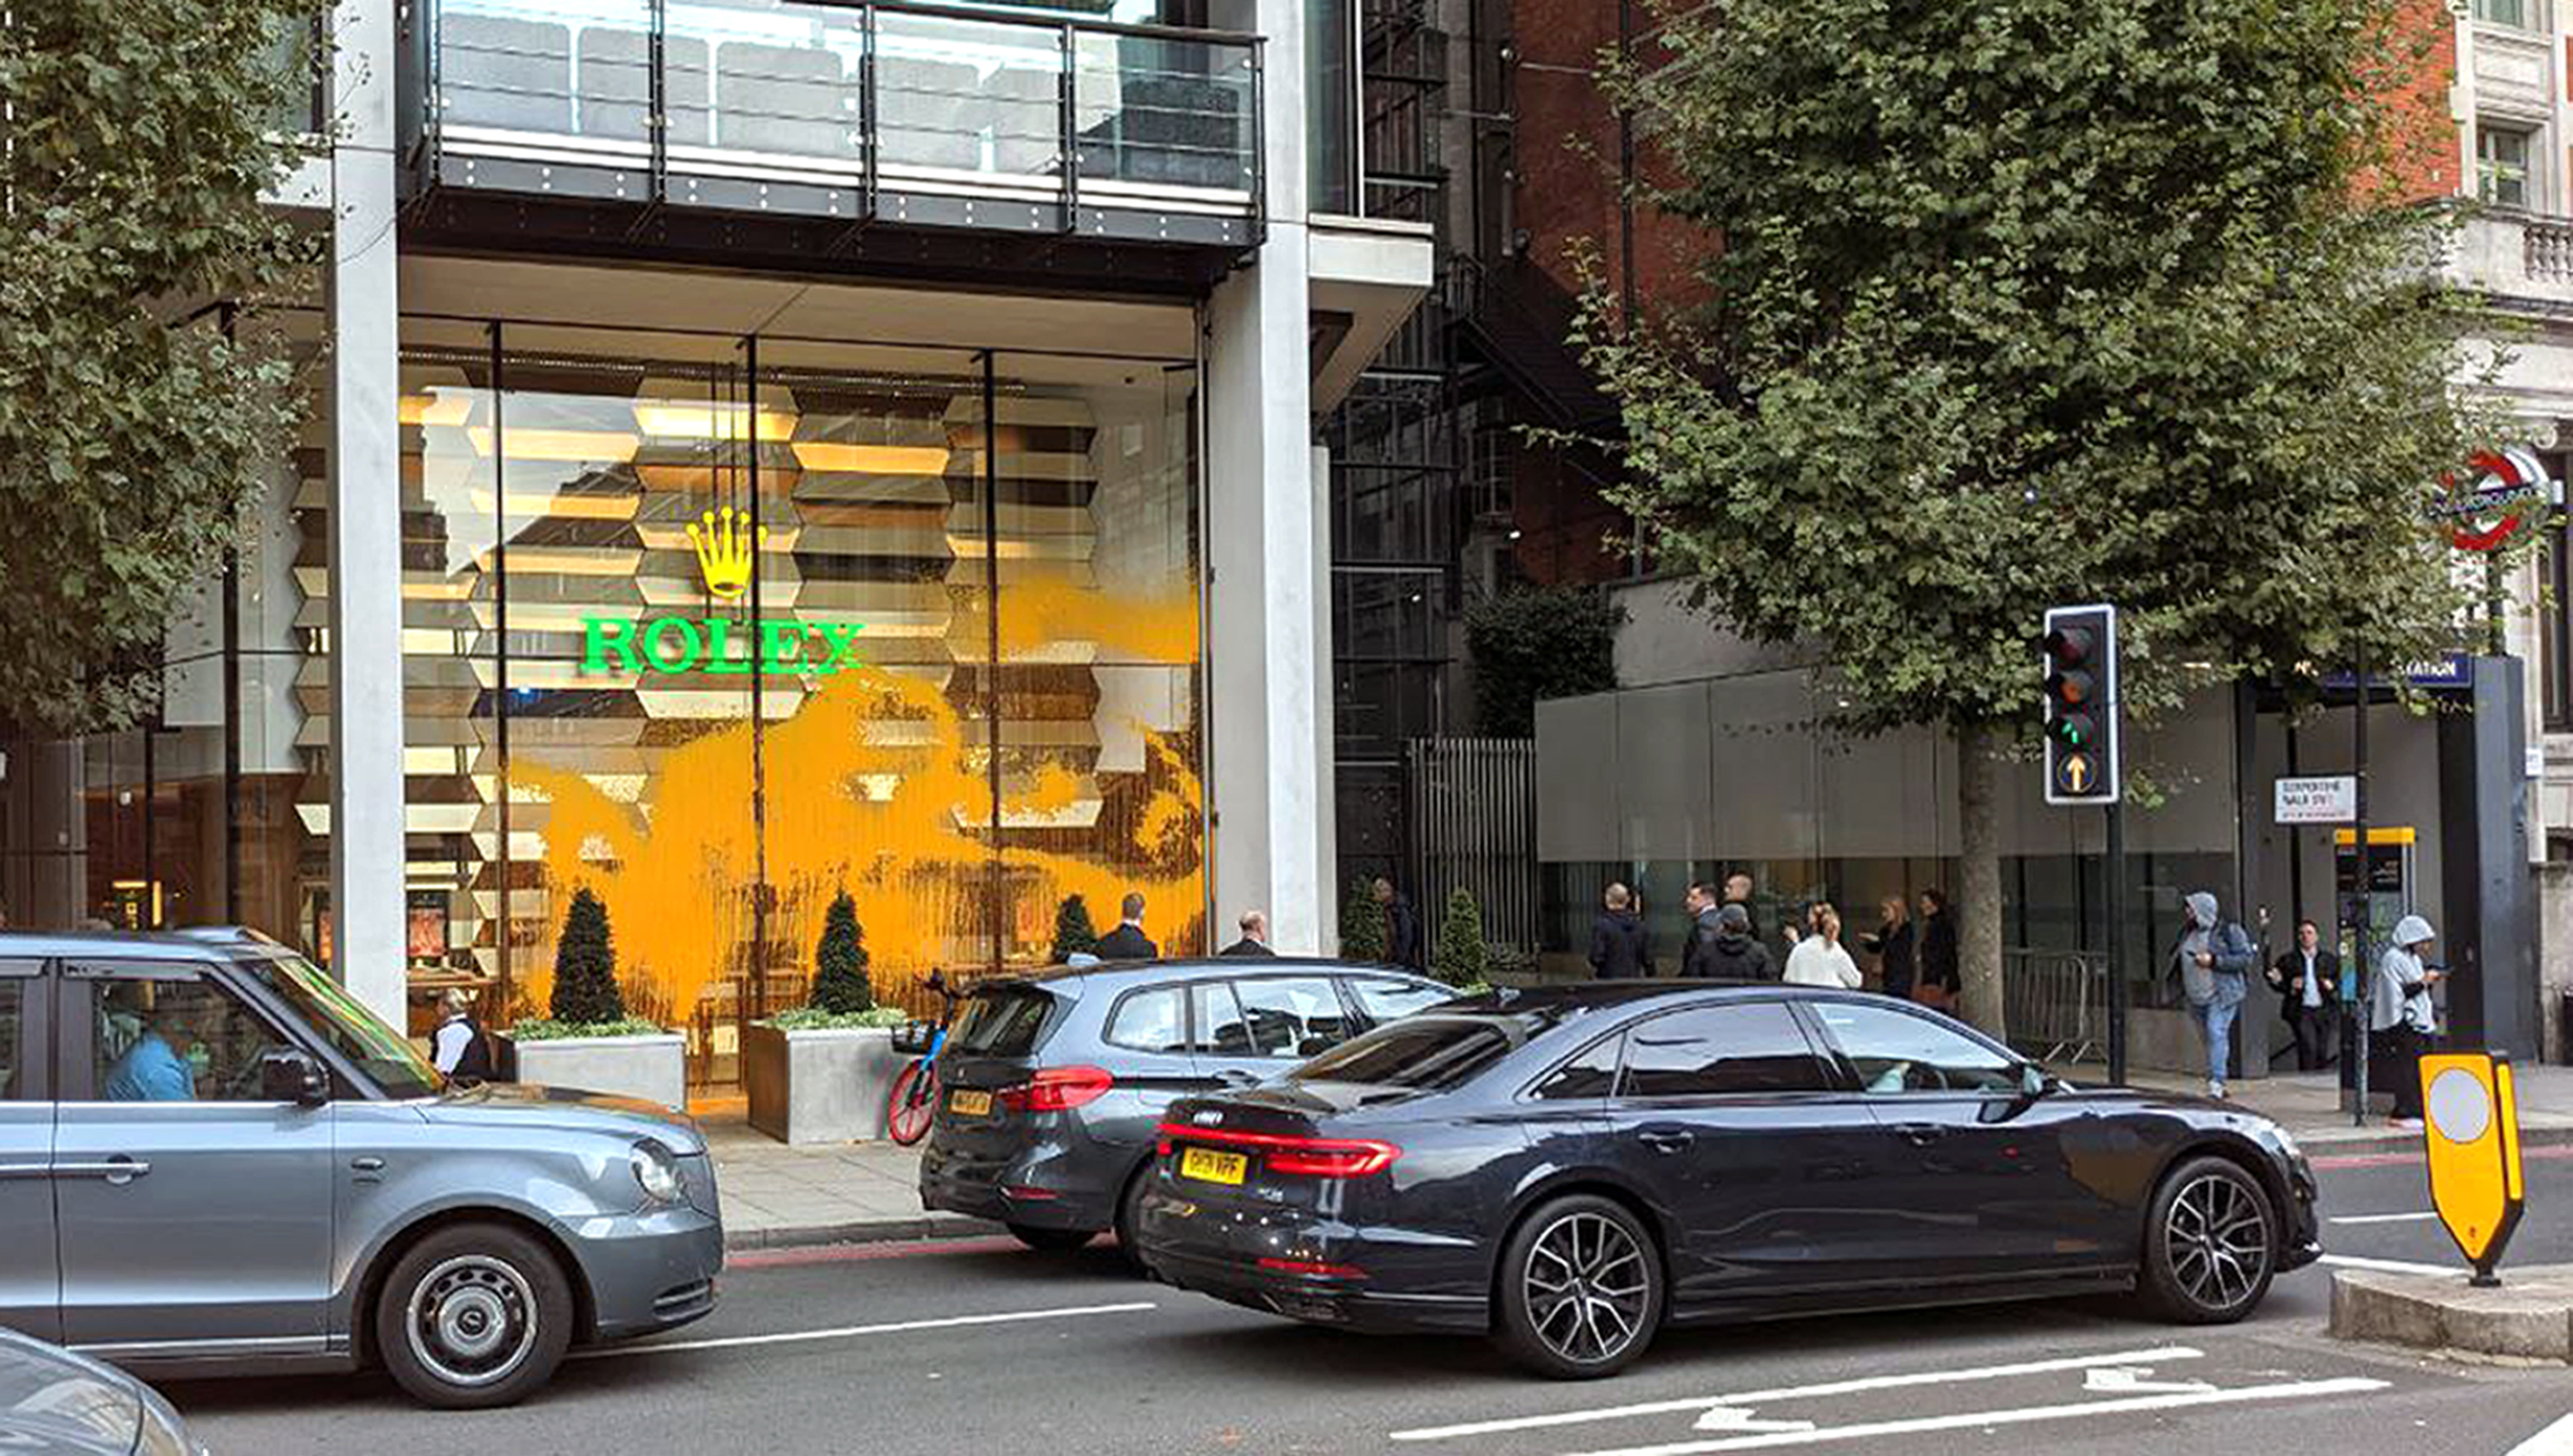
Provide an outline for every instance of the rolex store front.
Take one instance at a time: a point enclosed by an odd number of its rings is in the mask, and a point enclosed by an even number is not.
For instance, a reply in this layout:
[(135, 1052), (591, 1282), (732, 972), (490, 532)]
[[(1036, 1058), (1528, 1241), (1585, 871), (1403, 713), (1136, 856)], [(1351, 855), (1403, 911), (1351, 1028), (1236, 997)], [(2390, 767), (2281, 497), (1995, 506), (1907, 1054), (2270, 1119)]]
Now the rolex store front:
[(803, 1001), (825, 910), (842, 889), (854, 897), (880, 996), (901, 1000), (928, 969), (1042, 965), (1062, 898), (1080, 893), (1106, 927), (1121, 896), (1139, 890), (1167, 954), (1205, 949), (1210, 915), (1198, 332), (1188, 308), (1133, 308), (1155, 327), (1087, 332), (1139, 349), (1134, 358), (1059, 347), (1031, 303), (1033, 349), (940, 348), (798, 334), (820, 311), (785, 310), (755, 333), (589, 326), (406, 313), (400, 354), (398, 478), (368, 484), (401, 497), (400, 661), (341, 661), (333, 649), (331, 420), (323, 403), (232, 567), (170, 632), (162, 721), (145, 730), (12, 754), (6, 895), (19, 921), (97, 918), (141, 928), (236, 920), (332, 961), (333, 673), (401, 674), (405, 944), (415, 1031), (439, 989), (475, 988), (489, 1023), (542, 1012), (570, 891), (585, 884), (604, 902), (630, 1008), (687, 1034), (695, 1086), (733, 1085), (742, 1026)]

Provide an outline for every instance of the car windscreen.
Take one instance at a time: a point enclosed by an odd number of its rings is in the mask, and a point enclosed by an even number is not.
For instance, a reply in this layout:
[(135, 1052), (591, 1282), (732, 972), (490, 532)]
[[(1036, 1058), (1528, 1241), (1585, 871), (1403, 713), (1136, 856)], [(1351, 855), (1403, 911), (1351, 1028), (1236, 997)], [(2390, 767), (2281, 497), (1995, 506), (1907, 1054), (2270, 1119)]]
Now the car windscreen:
[(1342, 1083), (1439, 1092), (1461, 1087), (1559, 1020), (1554, 1015), (1441, 1016), (1433, 1011), (1376, 1030), (1309, 1061), (1288, 1074), (1289, 1081)]
[(244, 959), (240, 965), (291, 1006), (303, 1024), (361, 1070), (390, 1097), (405, 1098), (432, 1095), (442, 1090), (446, 1081), (408, 1039), (394, 1031), (323, 972), (298, 956), (287, 955)]
[(1049, 993), (1033, 986), (990, 987), (973, 993), (961, 1011), (947, 1045), (962, 1054), (985, 1057), (1014, 1058), (1031, 1056), (1040, 1044), (1056, 999)]

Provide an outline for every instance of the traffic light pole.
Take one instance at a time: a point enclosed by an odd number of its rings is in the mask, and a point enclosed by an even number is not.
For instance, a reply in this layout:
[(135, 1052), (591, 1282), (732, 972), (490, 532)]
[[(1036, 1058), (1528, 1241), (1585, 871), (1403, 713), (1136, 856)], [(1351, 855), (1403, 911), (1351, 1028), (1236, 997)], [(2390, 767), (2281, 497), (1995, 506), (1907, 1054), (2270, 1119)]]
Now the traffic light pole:
[(2357, 907), (2352, 937), (2353, 960), (2358, 964), (2342, 968), (2344, 978), (2356, 973), (2359, 994), (2353, 1007), (2353, 1126), (2365, 1126), (2369, 1100), (2370, 1017), (2375, 968), (2368, 960), (2374, 911), (2373, 868), (2367, 809), (2369, 686), (2367, 667), (2362, 659), (2355, 671), (2353, 832), (2356, 866), (2355, 893), (2345, 904)]
[(2106, 807), (2107, 1012), (2107, 1053), (2110, 1084), (2123, 1087), (2127, 1082), (2129, 991), (2124, 950), (2124, 908), (2125, 854), (2122, 799)]

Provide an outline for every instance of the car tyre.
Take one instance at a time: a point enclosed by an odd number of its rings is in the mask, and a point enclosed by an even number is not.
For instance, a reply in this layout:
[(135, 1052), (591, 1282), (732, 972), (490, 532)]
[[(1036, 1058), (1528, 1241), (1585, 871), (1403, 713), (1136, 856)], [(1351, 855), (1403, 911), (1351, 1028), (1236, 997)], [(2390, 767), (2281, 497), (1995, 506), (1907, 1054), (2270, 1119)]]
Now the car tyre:
[(570, 1344), (576, 1310), (566, 1276), (549, 1249), (521, 1231), (495, 1223), (464, 1223), (435, 1230), (404, 1252), (385, 1280), (373, 1311), (376, 1348), (388, 1372), (407, 1393), (424, 1405), (444, 1409), (492, 1408), (513, 1404), (548, 1381)]
[(1657, 1335), (1666, 1299), (1664, 1268), (1657, 1244), (1641, 1220), (1623, 1205), (1604, 1197), (1583, 1194), (1562, 1197), (1540, 1205), (1520, 1221), (1504, 1245), (1496, 1276), (1495, 1342), (1515, 1363), (1553, 1379), (1590, 1379), (1616, 1374), (1641, 1355)]
[(1030, 1249), (1047, 1253), (1067, 1253), (1084, 1247), (1096, 1237), (1098, 1230), (1055, 1228), (1014, 1222), (1006, 1225), (1010, 1233)]
[(2251, 1174), (2225, 1157), (2203, 1155), (2184, 1160), (2161, 1180), (2146, 1211), (2139, 1292), (2147, 1308), (2166, 1320), (2190, 1324), (2230, 1323), (2249, 1315), (2265, 1295), (2279, 1263), (2280, 1223), (2267, 1193)]
[(1155, 1162), (1149, 1158), (1126, 1179), (1119, 1198), (1115, 1229), (1121, 1255), (1136, 1274), (1149, 1277), (1152, 1271), (1141, 1255), (1140, 1226), (1143, 1199), (1150, 1188), (1155, 1169)]

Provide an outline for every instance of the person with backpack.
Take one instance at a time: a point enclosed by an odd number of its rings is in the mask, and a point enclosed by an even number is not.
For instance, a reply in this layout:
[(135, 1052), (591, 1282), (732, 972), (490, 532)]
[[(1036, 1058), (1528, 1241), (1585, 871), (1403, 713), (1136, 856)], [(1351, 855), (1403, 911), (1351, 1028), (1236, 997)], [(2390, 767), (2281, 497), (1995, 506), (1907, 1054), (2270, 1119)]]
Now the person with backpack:
[(441, 1000), (443, 1019), (431, 1039), (431, 1061), (438, 1072), (451, 1080), (461, 1082), (482, 1082), (492, 1080), (494, 1068), (489, 1039), (474, 1017), (472, 996), (461, 988), (446, 990)]
[(2221, 919), (2217, 899), (2211, 892), (2197, 891), (2184, 897), (2185, 920), (2171, 957), (2191, 1013), (2200, 1030), (2208, 1069), (2207, 1095), (2220, 1099), (2225, 1096), (2231, 1035), (2247, 990), (2247, 975), (2259, 958), (2249, 933), (2240, 924)]

